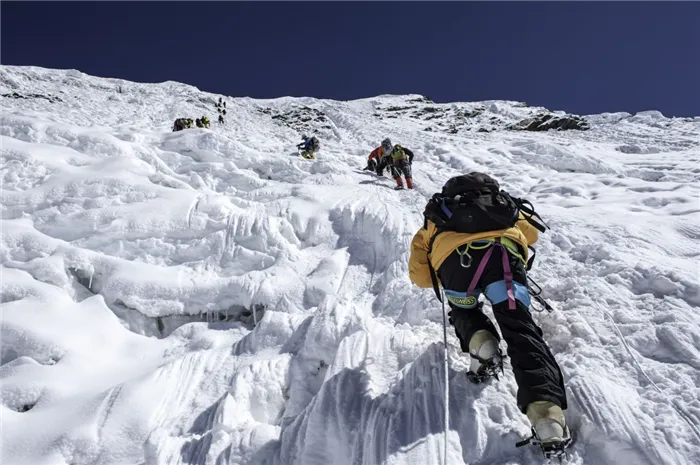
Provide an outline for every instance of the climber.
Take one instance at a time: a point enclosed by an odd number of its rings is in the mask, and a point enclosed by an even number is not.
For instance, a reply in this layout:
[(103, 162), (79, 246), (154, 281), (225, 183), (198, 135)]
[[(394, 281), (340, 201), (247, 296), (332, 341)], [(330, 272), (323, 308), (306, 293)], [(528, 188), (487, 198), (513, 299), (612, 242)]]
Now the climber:
[(297, 145), (297, 149), (301, 150), (301, 156), (306, 159), (315, 159), (315, 154), (320, 148), (320, 144), (318, 140), (315, 136), (309, 137), (306, 135), (302, 135), (303, 142)]
[[(367, 166), (363, 170), (375, 171), (379, 177), (383, 175), (384, 170), (388, 165), (393, 178), (395, 179), (400, 178), (401, 172), (397, 171), (398, 167), (392, 161), (391, 155), (394, 149), (391, 139), (387, 138), (382, 141), (381, 145), (373, 150), (369, 156)], [(407, 157), (408, 165), (408, 178), (411, 178), (411, 167), (414, 156), (412, 151), (405, 147), (401, 147), (404, 153)], [(412, 181), (409, 187), (412, 188)]]
[[(403, 174), (406, 180), (406, 187), (409, 189), (413, 189), (411, 164), (413, 156), (412, 152), (404, 148), (400, 144), (395, 144), (387, 161), (391, 163), (391, 166), (393, 177), (397, 184), (395, 188), (397, 190), (401, 190), (404, 188), (401, 176)], [(412, 155), (409, 157), (408, 152)]]
[(493, 323), (482, 311), (483, 303), (478, 300), (483, 292), (490, 304), (505, 341), (518, 388), (517, 405), (532, 423), (533, 433), (545, 453), (562, 451), (570, 442), (570, 434), (563, 411), (568, 407), (562, 372), (529, 310), (530, 298), (527, 285), (528, 247), (535, 243), (546, 227), (529, 202), (514, 198), (501, 190), (497, 181), (485, 174), (476, 172), (449, 179), (440, 193), (436, 193), (426, 205), (424, 224), (412, 240), (409, 262), (409, 276), (412, 282), (423, 288), (433, 287), (440, 300), (439, 285), (444, 289), (444, 294), (451, 309), (449, 322), (454, 326), (462, 351), (470, 354), (472, 361), (467, 375), (472, 382), (482, 382), (502, 371), (503, 355), (499, 347), (500, 337)]
[(173, 125), (173, 132), (180, 131), (187, 128), (187, 122), (185, 118), (180, 118), (176, 119)]

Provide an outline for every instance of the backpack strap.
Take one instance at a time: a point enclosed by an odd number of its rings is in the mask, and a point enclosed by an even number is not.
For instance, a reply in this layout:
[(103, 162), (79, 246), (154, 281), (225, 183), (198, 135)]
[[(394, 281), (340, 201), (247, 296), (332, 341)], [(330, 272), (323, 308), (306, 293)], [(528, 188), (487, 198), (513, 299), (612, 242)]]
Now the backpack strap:
[(528, 244), (528, 248), (531, 252), (531, 255), (527, 262), (526, 267), (526, 271), (530, 271), (534, 263), (536, 255), (536, 249)]
[[(435, 239), (442, 231), (439, 229), (437, 229), (435, 234), (430, 239), (428, 248), (427, 253), (428, 265), (432, 283), (433, 285), (433, 289), (439, 301), (442, 302), (442, 298), (441, 298), (436, 270), (433, 268), (430, 257)], [(425, 225), (425, 229), (427, 230), (427, 219), (424, 221)]]
[[(519, 210), (523, 213), (523, 217), (534, 227), (539, 231), (544, 233), (549, 227), (539, 214), (535, 212), (533, 205), (528, 200), (524, 200), (519, 198), (515, 198), (511, 197), (516, 204)], [(533, 217), (537, 218), (537, 221), (533, 219)]]

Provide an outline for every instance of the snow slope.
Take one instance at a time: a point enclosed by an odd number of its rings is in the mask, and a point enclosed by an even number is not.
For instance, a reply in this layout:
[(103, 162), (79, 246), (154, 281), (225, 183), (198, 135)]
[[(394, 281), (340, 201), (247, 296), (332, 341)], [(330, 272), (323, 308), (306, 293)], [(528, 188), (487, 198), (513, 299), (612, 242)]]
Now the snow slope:
[[(419, 96), (386, 96), (347, 102), (288, 97), (269, 101), (229, 98), (226, 126), (170, 132), (175, 117), (216, 116), (213, 105), (219, 97), (179, 83), (143, 84), (91, 77), (77, 72), (4, 66), (0, 68), (2, 204), (2, 354), (2, 464), (117, 464), (386, 465), (442, 463), (443, 417), (442, 311), (431, 291), (412, 286), (406, 274), (410, 240), (421, 224), (424, 202), (451, 176), (476, 169), (492, 174), (514, 194), (531, 199), (553, 230), (541, 239), (534, 275), (556, 312), (535, 314), (566, 376), (570, 405), (568, 416), (578, 436), (572, 451), (572, 464), (688, 465), (700, 463), (700, 118), (670, 119), (656, 112), (586, 116), (590, 131), (512, 132), (504, 128), (546, 110), (512, 102), (433, 104)], [(541, 464), (535, 449), (513, 447), (530, 429), (515, 404), (515, 383), (509, 368), (498, 383), (471, 386), (463, 374), (468, 362), (450, 333), (448, 464)], [(392, 180), (361, 171), (369, 151), (387, 135), (415, 151), (415, 191), (394, 192)], [(317, 129), (323, 148), (313, 163), (295, 156), (301, 130)]]

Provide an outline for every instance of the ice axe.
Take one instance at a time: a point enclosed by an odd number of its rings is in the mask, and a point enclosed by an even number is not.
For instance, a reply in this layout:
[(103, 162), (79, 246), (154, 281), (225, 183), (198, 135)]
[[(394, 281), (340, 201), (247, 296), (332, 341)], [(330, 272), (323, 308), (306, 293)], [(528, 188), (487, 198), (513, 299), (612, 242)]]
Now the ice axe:
[[(529, 293), (537, 303), (541, 305), (543, 309), (550, 313), (554, 311), (553, 307), (541, 296), (542, 289), (540, 285), (533, 280), (530, 276), (527, 276), (528, 282), (527, 288)], [(537, 310), (541, 312), (543, 310)]]

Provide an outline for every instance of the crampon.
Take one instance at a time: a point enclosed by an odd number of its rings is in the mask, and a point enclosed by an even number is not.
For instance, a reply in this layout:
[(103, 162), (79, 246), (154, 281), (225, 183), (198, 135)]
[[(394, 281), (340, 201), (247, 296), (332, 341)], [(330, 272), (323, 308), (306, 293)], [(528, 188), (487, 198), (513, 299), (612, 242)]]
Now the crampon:
[(472, 358), (476, 358), (481, 364), (477, 371), (478, 372), (469, 371), (466, 373), (467, 377), (472, 383), (479, 384), (486, 381), (491, 378), (499, 379), (498, 375), (503, 372), (503, 358), (502, 353), (489, 360), (485, 360), (472, 355)]
[(568, 458), (567, 450), (573, 441), (569, 430), (567, 426), (566, 431), (566, 437), (560, 441), (543, 443), (537, 436), (534, 428), (532, 428), (532, 436), (517, 443), (516, 442), (516, 447), (522, 447), (529, 444), (540, 448), (544, 456), (548, 460), (557, 458), (561, 464), (564, 459)]

